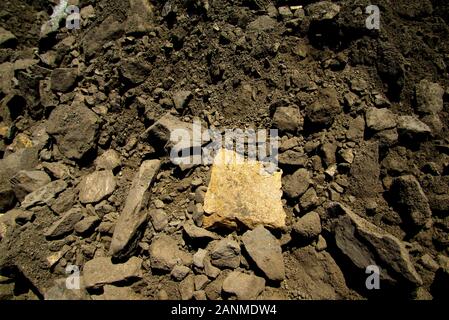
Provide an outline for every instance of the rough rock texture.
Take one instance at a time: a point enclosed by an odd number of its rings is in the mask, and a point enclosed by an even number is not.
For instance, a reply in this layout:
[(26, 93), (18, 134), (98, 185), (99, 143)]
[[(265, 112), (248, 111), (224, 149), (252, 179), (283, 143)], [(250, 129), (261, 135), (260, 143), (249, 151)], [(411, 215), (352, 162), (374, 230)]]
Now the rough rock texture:
[(282, 281), (285, 277), (285, 268), (281, 248), (278, 240), (266, 229), (262, 226), (260, 226), (251, 231), (247, 231), (242, 237), (242, 241), (245, 248), (249, 255), (256, 264), (258, 268), (262, 270), (268, 279), (275, 281)]
[(264, 172), (262, 163), (256, 162), (244, 162), (243, 158), (235, 152), (229, 151), (223, 149), (215, 157), (211, 175), (211, 180), (206, 195), (204, 203), (204, 209), (207, 214), (204, 218), (203, 225), (206, 228), (217, 226), (235, 227), (241, 224), (250, 228), (254, 228), (259, 225), (263, 225), (275, 228), (281, 228), (285, 226), (285, 213), (282, 207), (281, 198), (281, 173), (277, 172), (271, 174)]
[(233, 294), (240, 300), (248, 300), (255, 299), (263, 290), (265, 286), (265, 280), (262, 278), (254, 275), (250, 275), (240, 272), (234, 271), (229, 274), (223, 282), (223, 291), (228, 293)]
[(116, 181), (112, 171), (108, 170), (98, 171), (84, 177), (80, 184), (79, 189), (80, 189), (79, 196), (81, 203), (95, 203), (99, 202), (113, 193), (116, 187)]
[(414, 176), (409, 175), (407, 176), (402, 176), (394, 179), (390, 192), (395, 201), (400, 207), (399, 213), (409, 222), (416, 226), (423, 226), (429, 219), (432, 215), (427, 196), (424, 193), (419, 183)]
[(78, 160), (82, 158), (85, 154), (94, 148), (99, 126), (99, 119), (95, 113), (81, 104), (77, 104), (70, 106), (61, 106), (57, 108), (52, 112), (48, 121), (47, 128), (48, 134), (54, 136), (62, 153), (69, 158)]
[(184, 252), (179, 249), (176, 241), (172, 237), (165, 235), (160, 236), (152, 241), (149, 251), (150, 253), (151, 266), (156, 269), (170, 272), (176, 264), (186, 265), (190, 265), (192, 262), (192, 258), (189, 254)]
[(422, 285), (422, 279), (415, 269), (405, 246), (400, 240), (364, 219), (360, 217), (349, 209), (339, 204), (337, 204), (331, 209), (341, 212), (342, 215), (337, 219), (334, 229), (336, 244), (343, 254), (349, 258), (356, 267), (363, 269), (370, 265), (382, 266), (381, 278), (388, 280), (401, 281), (405, 281), (417, 285)]
[(87, 288), (98, 287), (123, 281), (133, 278), (141, 278), (141, 267), (142, 261), (140, 258), (134, 257), (130, 258), (127, 262), (116, 264), (112, 263), (110, 258), (106, 257), (99, 258), (95, 258), (87, 262), (84, 267), (83, 272), (84, 283)]
[(115, 227), (110, 249), (111, 253), (116, 256), (129, 254), (127, 253), (134, 248), (132, 242), (134, 241), (141, 226), (147, 219), (147, 213), (142, 210), (148, 201), (148, 190), (152, 183), (160, 167), (160, 160), (148, 160), (143, 162), (138, 172), (134, 178), (125, 203), (123, 210)]

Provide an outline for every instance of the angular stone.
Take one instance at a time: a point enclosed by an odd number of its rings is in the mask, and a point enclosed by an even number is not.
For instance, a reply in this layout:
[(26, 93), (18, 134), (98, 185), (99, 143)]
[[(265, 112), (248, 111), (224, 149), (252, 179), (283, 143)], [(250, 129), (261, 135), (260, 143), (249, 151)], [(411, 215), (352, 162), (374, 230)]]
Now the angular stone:
[(170, 272), (175, 265), (190, 265), (193, 259), (191, 255), (179, 249), (176, 241), (172, 237), (165, 235), (163, 235), (153, 240), (150, 246), (150, 255), (151, 267), (154, 269)]
[(282, 179), (283, 189), (284, 193), (287, 197), (292, 199), (297, 198), (305, 193), (309, 187), (310, 183), (310, 175), (307, 169), (301, 168), (296, 171), (291, 175), (284, 176)]
[(151, 222), (156, 232), (157, 231), (161, 231), (167, 226), (168, 222), (168, 217), (164, 210), (160, 209), (154, 209), (149, 211), (149, 214)]
[(45, 232), (45, 236), (49, 239), (54, 239), (59, 238), (70, 233), (74, 230), (74, 226), (83, 218), (83, 210), (79, 208), (73, 208), (65, 213), (62, 218), (57, 221)]
[(42, 164), (43, 168), (53, 177), (57, 179), (65, 179), (71, 177), (70, 171), (69, 167), (68, 167), (62, 163), (57, 162), (59, 163), (53, 162), (54, 163), (45, 162), (43, 163)]
[(82, 41), (82, 45), (84, 53), (88, 59), (95, 55), (97, 53), (101, 53), (101, 49), (104, 44), (109, 41), (117, 39), (124, 33), (124, 24), (114, 19), (113, 15), (106, 17), (100, 25), (89, 30), (85, 35)]
[(280, 132), (289, 132), (294, 134), (303, 129), (304, 120), (299, 111), (298, 107), (278, 107), (273, 117), (273, 122), (274, 126), (280, 130)]
[(431, 133), (431, 130), (428, 125), (427, 125), (415, 117), (413, 116), (402, 116), (398, 118), (398, 130), (400, 135), (406, 138), (411, 139), (420, 139), (428, 137)]
[(434, 114), (439, 112), (443, 110), (443, 106), (444, 102), (443, 99), (444, 93), (444, 89), (437, 83), (433, 83), (425, 79), (420, 81), (416, 88), (416, 100), (417, 104), (416, 109), (419, 113), (428, 114)]
[(201, 269), (204, 268), (204, 261), (207, 255), (208, 255), (208, 251), (200, 248), (193, 256), (193, 263), (196, 267)]
[(200, 291), (198, 290), (203, 290), (208, 283), (209, 283), (209, 280), (207, 276), (205, 275), (196, 275), (194, 278), (195, 286), (195, 290)]
[(131, 257), (126, 263), (113, 264), (110, 257), (98, 257), (89, 261), (84, 265), (83, 272), (84, 281), (86, 288), (97, 288), (105, 285), (119, 282), (135, 278), (141, 278), (141, 271), (142, 259), (135, 257)]
[(150, 74), (151, 69), (149, 64), (147, 64), (144, 60), (136, 58), (132, 58), (122, 62), (120, 65), (120, 72), (123, 77), (134, 85), (137, 85), (145, 81)]
[(285, 223), (286, 215), (283, 209), (281, 198), (282, 194), (281, 187), (281, 180), (282, 172), (274, 172), (272, 175), (264, 171), (262, 163), (255, 161), (248, 162), (235, 152), (222, 149), (217, 155), (214, 160), (214, 164), (212, 168), (211, 178), (204, 202), (204, 211), (209, 215), (204, 217), (203, 222), (203, 227), (208, 228), (218, 226), (225, 226), (231, 228), (237, 228), (240, 223), (250, 228), (254, 228), (258, 225), (263, 225), (275, 228), (281, 228), (285, 227)]
[(187, 277), (179, 284), (179, 290), (181, 297), (182, 300), (190, 300), (193, 298), (193, 294), (195, 290), (194, 276), (192, 275), (191, 275)]
[(326, 88), (320, 90), (317, 100), (313, 103), (307, 106), (305, 110), (306, 112), (307, 119), (312, 126), (327, 127), (333, 124), (335, 116), (342, 112), (342, 108), (338, 99), (338, 94), (334, 88)]
[(175, 266), (174, 266), (170, 274), (173, 279), (180, 281), (182, 280), (190, 273), (191, 269), (185, 266), (181, 265), (177, 265)]
[(193, 146), (200, 146), (209, 141), (210, 141), (210, 137), (202, 127), (201, 131), (203, 136), (194, 134), (193, 129), (193, 124), (181, 121), (176, 117), (168, 113), (167, 113), (146, 130), (141, 139), (148, 139), (152, 142), (160, 145), (169, 150), (175, 145), (170, 139), (175, 130), (184, 130), (189, 133), (190, 141), (186, 139), (176, 144), (176, 150), (189, 149)]
[(366, 112), (366, 124), (369, 129), (376, 131), (381, 131), (392, 128), (396, 127), (395, 115), (388, 109), (369, 108)]
[(301, 298), (312, 300), (335, 300), (348, 299), (349, 294), (349, 290), (346, 284), (344, 275), (330, 254), (324, 251), (318, 252), (311, 246), (307, 246), (294, 250), (292, 255), (295, 259), (291, 262), (295, 267), (287, 271), (287, 283), (289, 287), (293, 287), (301, 293)]
[(320, 234), (322, 230), (320, 217), (318, 213), (312, 211), (308, 213), (302, 217), (294, 224), (293, 229), (301, 238), (309, 240), (316, 238)]
[(196, 226), (190, 222), (188, 222), (183, 225), (183, 228), (186, 233), (190, 238), (195, 239), (201, 239), (216, 240), (220, 238), (218, 235), (205, 229)]
[(101, 220), (96, 216), (90, 216), (88, 217), (87, 217), (75, 224), (74, 228), (75, 232), (81, 235), (86, 235), (90, 233), (100, 222)]
[(12, 186), (15, 194), (18, 200), (22, 201), (25, 197), (28, 194), (35, 191), (51, 182), (50, 178), (45, 172), (37, 170), (31, 171), (20, 171), (13, 177), (10, 180)]
[(184, 90), (176, 92), (173, 96), (173, 100), (175, 107), (178, 111), (182, 111), (187, 105), (192, 96), (192, 95), (191, 91)]
[(240, 272), (234, 271), (229, 274), (223, 282), (223, 291), (232, 294), (236, 295), (237, 299), (242, 300), (254, 300), (261, 294), (265, 287), (265, 279), (254, 275), (250, 275)]
[(246, 232), (241, 238), (246, 250), (251, 258), (256, 264), (258, 268), (262, 270), (268, 279), (275, 281), (282, 281), (285, 277), (285, 267), (280, 244), (278, 240), (266, 229), (262, 226), (258, 226), (254, 230)]
[(236, 241), (226, 238), (221, 240), (214, 242), (211, 249), (210, 256), (212, 264), (218, 267), (225, 268), (231, 268), (236, 269), (240, 264), (240, 245)]
[(319, 203), (320, 199), (318, 197), (316, 192), (314, 188), (310, 188), (301, 196), (300, 201), (300, 205), (302, 209), (307, 210), (312, 209), (310, 208), (316, 207)]
[(78, 73), (77, 69), (73, 68), (57, 68), (52, 71), (51, 76), (51, 88), (52, 90), (65, 93), (71, 90), (74, 86), (78, 77)]
[(416, 285), (422, 285), (422, 279), (416, 271), (405, 246), (400, 240), (373, 224), (357, 215), (349, 209), (338, 203), (335, 203), (331, 210), (335, 214), (339, 214), (339, 218), (336, 220), (334, 229), (336, 244), (343, 254), (359, 269), (365, 271), (367, 266), (374, 265), (381, 267), (380, 275), (382, 280), (392, 281), (395, 282), (400, 281)]
[(149, 189), (160, 168), (161, 163), (160, 160), (148, 160), (143, 162), (138, 172), (134, 178), (129, 192), (125, 202), (124, 208), (117, 222), (111, 244), (110, 250), (112, 255), (116, 256), (129, 254), (135, 247), (135, 241), (138, 237), (139, 229), (143, 223), (147, 220), (147, 213), (143, 210), (146, 206), (149, 199)]
[(67, 183), (63, 180), (56, 180), (46, 185), (27, 195), (21, 203), (21, 207), (26, 209), (36, 205), (49, 205), (51, 201), (55, 199), (58, 194), (59, 194), (67, 188)]
[(72, 106), (66, 105), (58, 106), (51, 114), (47, 123), (47, 133), (54, 136), (58, 145), (60, 151), (68, 158), (77, 160), (81, 159), (84, 155), (95, 147), (95, 143), (99, 127), (99, 119), (95, 113), (81, 104), (73, 104)]
[(96, 171), (84, 177), (81, 182), (79, 186), (79, 198), (80, 202), (85, 204), (90, 203), (95, 203), (99, 202), (107, 197), (113, 193), (116, 187), (116, 181), (114, 176), (111, 170), (105, 170), (103, 171)]
[(432, 212), (430, 208), (428, 199), (421, 187), (420, 184), (414, 176), (410, 175), (406, 175), (394, 179), (391, 187), (390, 192), (398, 205), (400, 210), (399, 212), (407, 222), (411, 222), (415, 226), (424, 226), (432, 216)]
[(111, 170), (113, 171), (122, 165), (121, 161), (120, 156), (117, 151), (110, 149), (105, 152), (95, 160), (96, 170)]

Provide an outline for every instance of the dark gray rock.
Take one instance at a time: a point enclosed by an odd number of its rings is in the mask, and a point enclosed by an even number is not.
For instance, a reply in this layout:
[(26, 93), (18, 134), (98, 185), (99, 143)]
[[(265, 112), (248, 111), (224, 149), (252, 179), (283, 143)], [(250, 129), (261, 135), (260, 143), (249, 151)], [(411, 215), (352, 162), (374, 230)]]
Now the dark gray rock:
[(247, 231), (242, 237), (242, 241), (245, 248), (251, 258), (256, 264), (259, 269), (263, 271), (267, 278), (274, 281), (282, 281), (285, 277), (285, 267), (280, 244), (278, 240), (266, 229), (262, 226), (260, 226), (251, 231)]
[(320, 89), (318, 97), (315, 102), (307, 106), (305, 110), (306, 112), (306, 118), (309, 122), (311, 126), (326, 127), (331, 126), (333, 122), (336, 115), (340, 114), (343, 110), (338, 99), (338, 95), (335, 89), (331, 88)]
[(64, 105), (57, 107), (51, 114), (47, 123), (47, 133), (54, 136), (58, 145), (60, 151), (67, 157), (71, 159), (78, 160), (95, 147), (99, 126), (99, 119), (97, 115), (83, 105), (75, 102), (72, 106)]
[(302, 239), (310, 240), (316, 238), (320, 234), (322, 230), (320, 217), (318, 213), (312, 211), (308, 213), (302, 217), (294, 224), (293, 229)]
[(340, 204), (335, 203), (331, 208), (332, 215), (337, 216), (334, 226), (334, 230), (336, 245), (341, 251), (353, 264), (357, 268), (364, 272), (368, 266), (375, 265), (381, 268), (380, 276), (382, 280), (395, 284), (399, 282), (417, 286), (422, 285), (422, 280), (420, 276), (416, 271), (404, 243), (392, 235), (354, 213), (349, 209)]
[(212, 243), (211, 251), (210, 252), (210, 256), (212, 264), (218, 267), (223, 268), (231, 268), (236, 269), (240, 264), (240, 245), (235, 241), (229, 238), (226, 238)]
[(147, 222), (147, 214), (144, 209), (148, 203), (149, 193), (149, 189), (155, 178), (160, 168), (161, 163), (160, 160), (145, 160), (142, 164), (139, 170), (134, 177), (132, 184), (125, 202), (123, 210), (116, 224), (111, 244), (110, 250), (113, 256), (121, 256), (130, 254), (135, 247), (139, 234), (139, 229), (146, 220)]
[(52, 71), (51, 76), (51, 90), (65, 93), (71, 90), (75, 86), (78, 75), (78, 70), (74, 68), (57, 68)]
[(309, 187), (310, 183), (310, 175), (307, 169), (303, 168), (299, 169), (291, 175), (284, 176), (282, 179), (283, 190), (285, 195), (289, 198), (293, 199), (299, 197), (305, 193)]

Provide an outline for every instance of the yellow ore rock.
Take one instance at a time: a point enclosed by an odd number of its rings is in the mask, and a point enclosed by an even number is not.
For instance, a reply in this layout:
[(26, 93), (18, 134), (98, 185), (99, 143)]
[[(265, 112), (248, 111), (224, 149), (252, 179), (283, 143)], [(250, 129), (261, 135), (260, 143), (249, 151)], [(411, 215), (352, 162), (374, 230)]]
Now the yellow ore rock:
[(205, 216), (203, 220), (203, 228), (225, 227), (235, 229), (244, 226), (251, 229), (261, 225), (277, 229), (285, 228), (286, 215), (281, 201), (282, 193), (282, 185), (281, 181), (282, 171), (270, 173), (265, 170), (264, 163), (254, 160), (247, 160), (236, 152), (221, 148), (214, 159), (209, 186), (205, 197), (204, 206)]

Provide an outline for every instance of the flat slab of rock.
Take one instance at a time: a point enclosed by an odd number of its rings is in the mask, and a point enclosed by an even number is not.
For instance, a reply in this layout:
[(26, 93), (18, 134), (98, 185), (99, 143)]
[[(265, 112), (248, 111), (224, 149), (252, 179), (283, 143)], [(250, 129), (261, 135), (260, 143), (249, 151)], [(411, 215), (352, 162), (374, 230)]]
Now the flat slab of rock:
[(113, 193), (116, 187), (116, 181), (114, 176), (111, 170), (105, 170), (103, 171), (96, 171), (90, 174), (83, 178), (79, 186), (80, 191), (79, 196), (80, 202), (85, 204), (90, 203), (96, 203), (104, 199)]
[(96, 288), (104, 285), (111, 284), (135, 278), (141, 278), (141, 271), (142, 259), (135, 257), (130, 258), (127, 262), (123, 263), (115, 264), (111, 262), (111, 258), (107, 257), (98, 257), (100, 258), (95, 258), (87, 262), (84, 266), (83, 273), (85, 288)]
[(248, 162), (235, 152), (222, 149), (215, 158), (210, 181), (204, 203), (204, 210), (208, 215), (203, 218), (203, 226), (207, 228), (221, 226), (236, 228), (241, 224), (251, 229), (259, 225), (268, 226), (274, 228), (284, 228), (286, 216), (281, 199), (282, 195), (281, 180), (282, 172), (266, 173), (261, 162), (254, 161)]
[(408, 252), (403, 242), (375, 225), (359, 216), (339, 203), (335, 203), (331, 210), (341, 215), (336, 222), (334, 230), (337, 247), (348, 257), (358, 269), (365, 270), (367, 266), (374, 265), (381, 267), (381, 279), (397, 281), (401, 281), (417, 285), (422, 285), (422, 279), (415, 269)]
[(147, 219), (147, 213), (143, 210), (146, 206), (149, 200), (148, 194), (149, 188), (158, 172), (161, 164), (160, 160), (147, 160), (142, 163), (138, 173), (134, 177), (131, 188), (126, 199), (124, 208), (117, 222), (113, 236), (110, 249), (112, 255), (116, 256), (125, 255), (131, 252), (134, 246), (133, 240), (135, 240), (139, 228)]
[(256, 299), (265, 288), (265, 279), (254, 275), (250, 275), (240, 272), (234, 271), (229, 274), (223, 282), (223, 291), (232, 294), (236, 295), (237, 299), (242, 300), (252, 300)]
[(275, 281), (282, 281), (285, 277), (285, 267), (281, 247), (279, 242), (268, 230), (261, 226), (260, 226), (251, 231), (247, 231), (242, 237), (242, 241), (249, 255), (259, 268), (264, 272), (268, 279)]
[(63, 180), (56, 180), (46, 185), (27, 195), (22, 202), (21, 205), (24, 208), (29, 208), (36, 205), (48, 205), (56, 196), (67, 188), (67, 183)]

